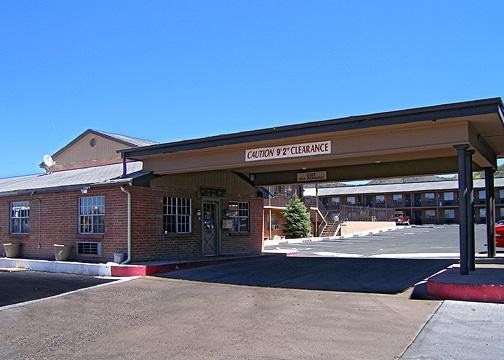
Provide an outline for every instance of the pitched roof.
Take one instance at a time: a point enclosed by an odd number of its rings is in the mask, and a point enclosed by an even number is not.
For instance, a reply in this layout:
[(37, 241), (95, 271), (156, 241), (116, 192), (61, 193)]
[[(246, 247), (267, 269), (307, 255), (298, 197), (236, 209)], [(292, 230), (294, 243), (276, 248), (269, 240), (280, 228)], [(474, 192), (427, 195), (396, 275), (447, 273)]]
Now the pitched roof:
[[(458, 181), (449, 180), (451, 181), (436, 181), (417, 183), (408, 183), (373, 185), (366, 185), (350, 186), (327, 188), (319, 188), (318, 193), (319, 196), (371, 194), (395, 193), (408, 192), (430, 191), (451, 190), (458, 190)], [(474, 180), (474, 188), (483, 189), (485, 186), (483, 179)], [(308, 188), (304, 190), (304, 196), (315, 196), (315, 188)], [(504, 187), (504, 178), (495, 178), (495, 187)]]
[(88, 129), (82, 133), (62, 148), (52, 155), (56, 157), (84, 137), (89, 134), (94, 134), (120, 143), (130, 148), (140, 147), (154, 145), (158, 143), (153, 141), (123, 135), (111, 133), (92, 129)]
[(76, 190), (83, 186), (90, 186), (95, 187), (126, 184), (141, 177), (151, 173), (142, 171), (143, 162), (130, 162), (127, 167), (128, 171), (126, 178), (121, 177), (123, 169), (121, 164), (116, 164), (78, 169), (54, 172), (54, 173), (24, 176), (0, 179), (0, 196), (28, 194), (32, 192), (37, 192), (61, 190)]
[(104, 135), (117, 140), (121, 142), (125, 142), (131, 144), (136, 147), (144, 146), (148, 146), (152, 145), (157, 144), (157, 142), (145, 139), (138, 138), (114, 133), (107, 132), (96, 130), (91, 130), (96, 133)]

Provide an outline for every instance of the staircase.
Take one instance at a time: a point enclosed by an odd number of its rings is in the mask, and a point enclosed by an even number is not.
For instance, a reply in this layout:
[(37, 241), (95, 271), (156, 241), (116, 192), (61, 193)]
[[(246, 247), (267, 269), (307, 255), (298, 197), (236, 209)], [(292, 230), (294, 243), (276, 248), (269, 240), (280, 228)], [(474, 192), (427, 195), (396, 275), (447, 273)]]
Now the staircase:
[(322, 237), (332, 237), (337, 236), (340, 232), (341, 225), (339, 221), (329, 221), (325, 227), (323, 229), (320, 235)]
[(337, 236), (340, 231), (340, 210), (329, 210), (319, 201), (318, 203), (312, 199), (312, 202), (306, 202), (306, 206), (310, 208), (311, 219), (312, 223), (317, 224), (316, 235), (322, 237), (330, 237)]

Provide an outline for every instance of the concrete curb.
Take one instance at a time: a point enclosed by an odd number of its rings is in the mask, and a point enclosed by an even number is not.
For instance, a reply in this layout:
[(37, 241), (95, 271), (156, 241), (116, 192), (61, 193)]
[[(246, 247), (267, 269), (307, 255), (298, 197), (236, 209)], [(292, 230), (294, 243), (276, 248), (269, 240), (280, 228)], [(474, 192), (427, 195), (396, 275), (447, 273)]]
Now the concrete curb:
[(0, 268), (19, 269), (56, 273), (64, 273), (84, 275), (95, 276), (110, 276), (111, 274), (110, 263), (105, 264), (101, 263), (97, 264), (93, 263), (43, 260), (31, 259), (9, 258), (0, 258)]
[(122, 265), (114, 263), (110, 263), (102, 264), (60, 261), (8, 258), (0, 258), (0, 268), (11, 271), (10, 269), (20, 269), (45, 272), (58, 273), (64, 273), (93, 276), (106, 276), (121, 277), (144, 276), (198, 267), (214, 265), (234, 261), (252, 259), (263, 257), (286, 256), (290, 254), (282, 253), (273, 253), (275, 254), (263, 253), (265, 254), (250, 256), (240, 256), (225, 258), (207, 259), (188, 261), (173, 261), (165, 262), (159, 261), (152, 264), (134, 264)]
[(500, 268), (488, 268), (478, 269), (473, 273), (469, 275), (462, 275), (458, 274), (459, 269), (455, 267), (446, 270), (428, 279), (426, 287), (428, 295), (438, 299), (483, 302), (489, 302), (504, 303), (504, 269)]
[(146, 264), (116, 265), (111, 265), (111, 275), (115, 277), (147, 276), (157, 274), (187, 269), (215, 265), (236, 261), (251, 260), (265, 257), (284, 256), (286, 254), (277, 253), (273, 254), (265, 254), (253, 256), (248, 256), (201, 260), (181, 262), (159, 263), (150, 265)]

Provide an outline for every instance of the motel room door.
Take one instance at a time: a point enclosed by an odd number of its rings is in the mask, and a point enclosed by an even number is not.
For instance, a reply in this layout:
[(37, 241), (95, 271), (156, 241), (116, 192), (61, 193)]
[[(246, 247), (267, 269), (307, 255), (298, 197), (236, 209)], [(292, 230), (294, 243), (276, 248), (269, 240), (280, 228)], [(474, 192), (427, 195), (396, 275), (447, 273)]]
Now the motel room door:
[(216, 201), (202, 201), (202, 250), (204, 256), (215, 256), (219, 254), (219, 203)]

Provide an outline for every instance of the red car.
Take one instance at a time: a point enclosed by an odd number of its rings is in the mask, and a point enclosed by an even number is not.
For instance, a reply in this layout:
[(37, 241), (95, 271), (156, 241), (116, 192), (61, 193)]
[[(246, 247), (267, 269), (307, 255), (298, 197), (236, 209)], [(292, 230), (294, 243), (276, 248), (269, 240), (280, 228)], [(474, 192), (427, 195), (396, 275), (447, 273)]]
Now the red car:
[(504, 247), (504, 221), (500, 220), (496, 225), (496, 246), (499, 247)]
[(394, 215), (391, 220), (395, 222), (397, 226), (398, 225), (405, 225), (409, 226), (410, 224), (410, 218), (402, 211), (396, 211), (394, 214)]

